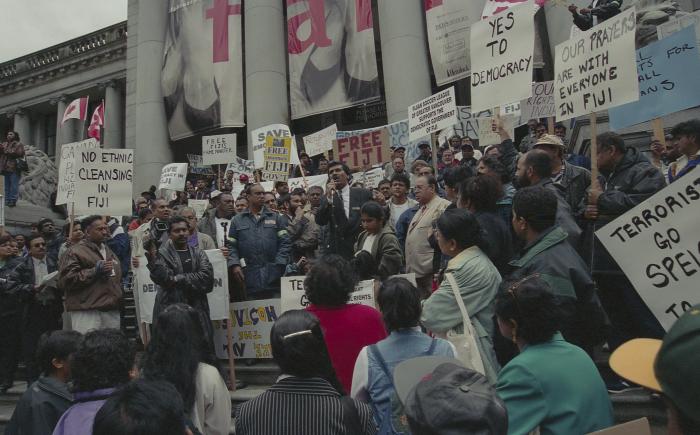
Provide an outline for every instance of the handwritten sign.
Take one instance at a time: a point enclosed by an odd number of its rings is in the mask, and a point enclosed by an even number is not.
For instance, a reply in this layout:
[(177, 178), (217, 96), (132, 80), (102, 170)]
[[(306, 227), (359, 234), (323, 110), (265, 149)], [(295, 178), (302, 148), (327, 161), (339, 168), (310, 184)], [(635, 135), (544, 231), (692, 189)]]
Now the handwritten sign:
[(630, 8), (570, 40), (557, 45), (555, 49), (555, 91), (556, 117), (560, 121), (592, 113), (635, 101), (639, 99), (639, 89), (636, 72), (635, 45), (636, 19), (635, 8)]
[(262, 174), (263, 179), (270, 181), (286, 181), (289, 177), (289, 166), (292, 141), (292, 137), (279, 137), (267, 136), (267, 141), (264, 152), (265, 165)]
[(223, 134), (225, 135), (203, 136), (202, 139), (202, 151), (203, 163), (206, 165), (221, 164), (226, 164), (233, 161), (236, 157), (236, 134)]
[(161, 175), (159, 183), (159, 189), (165, 189), (179, 191), (184, 191), (187, 173), (187, 163), (173, 163), (164, 166)]
[(440, 130), (451, 126), (457, 121), (456, 100), (455, 101), (454, 86), (433, 95), (412, 105), (408, 109), (409, 137), (412, 141), (427, 136)]
[[(281, 313), (280, 308), (280, 299), (266, 299), (234, 303), (230, 304), (230, 318), (233, 323), (233, 352), (234, 358), (239, 359), (243, 358), (248, 359), (252, 358), (263, 359), (273, 358), (270, 343), (270, 334), (273, 324)], [(221, 359), (227, 359), (227, 330), (224, 322), (214, 322), (214, 341), (217, 357)]]
[(252, 131), (253, 148), (255, 167), (257, 169), (263, 168), (265, 164), (265, 160), (264, 156), (267, 139), (268, 136), (277, 137), (292, 137), (289, 127), (283, 124), (271, 124)]
[(76, 214), (96, 214), (113, 216), (128, 215), (132, 213), (133, 170), (134, 150), (130, 149), (81, 149), (76, 152), (76, 184), (74, 201)]
[(229, 296), (228, 275), (227, 260), (220, 249), (204, 250), (213, 268), (214, 274), (214, 286), (212, 290), (207, 296), (211, 320), (223, 320), (228, 319), (230, 314), (228, 309), (229, 303)]
[(213, 174), (213, 170), (212, 170), (211, 166), (204, 165), (201, 155), (191, 154), (187, 154), (187, 158), (189, 163), (189, 167), (188, 168), (191, 173), (196, 174)]
[(481, 5), (476, 2), (471, 2), (463, 0), (443, 0), (439, 1), (425, 1), (425, 15), (428, 40), (435, 80), (439, 86), (467, 77), (469, 73), (469, 31), (472, 24), (480, 19)]
[[(310, 304), (304, 290), (304, 276), (293, 276), (291, 277), (285, 277), (281, 278), (281, 312), (297, 309), (304, 309)], [(350, 295), (349, 303), (355, 303), (375, 307), (374, 288), (374, 280), (360, 281), (356, 286), (355, 289)]]
[(231, 171), (233, 172), (233, 182), (234, 186), (240, 183), (240, 176), (245, 174), (250, 181), (254, 180), (254, 171), (255, 169), (253, 160), (246, 160), (239, 157), (235, 157), (233, 161), (227, 165), (226, 172)]
[(359, 178), (365, 188), (369, 189), (373, 188), (377, 188), (379, 184), (384, 178), (384, 172), (383, 168), (379, 167), (364, 172)]
[(688, 27), (664, 39), (637, 50), (637, 71), (640, 95), (638, 101), (609, 109), (610, 127), (613, 131), (689, 108), (700, 105), (700, 87), (697, 83), (697, 76), (688, 72), (700, 70), (700, 55), (695, 41), (696, 37), (694, 28)]
[(75, 157), (78, 150), (85, 149), (95, 149), (99, 148), (99, 144), (96, 139), (92, 138), (86, 140), (62, 145), (60, 151), (60, 158), (59, 163), (56, 205), (66, 204), (72, 202), (75, 194), (76, 170), (76, 161)]
[(683, 312), (700, 302), (697, 277), (700, 270), (700, 235), (697, 230), (697, 218), (700, 214), (700, 177), (696, 170), (688, 174), (597, 231), (596, 235), (618, 264), (661, 325), (667, 330)]
[(386, 128), (365, 131), (357, 135), (340, 138), (334, 141), (334, 155), (336, 159), (345, 163), (351, 168), (361, 168), (389, 161), (390, 157), (389, 138)]
[(320, 187), (325, 191), (325, 187), (328, 182), (328, 176), (324, 174), (324, 175), (309, 176), (303, 177), (289, 178), (287, 181), (290, 192), (297, 188), (302, 188), (308, 191), (311, 186), (316, 186)]
[(556, 116), (556, 112), (554, 94), (554, 81), (549, 81), (545, 82), (532, 82), (532, 92), (531, 96), (521, 102), (522, 115), (522, 119), (526, 120), (552, 117)]
[(141, 256), (139, 259), (139, 267), (133, 268), (134, 276), (134, 293), (136, 298), (139, 321), (143, 323), (153, 324), (153, 313), (158, 287), (151, 279), (149, 270), (147, 267), (148, 262), (147, 257)]
[(482, 20), (472, 25), (470, 42), (472, 71), (471, 78), (471, 103), (473, 110), (477, 111), (499, 106), (530, 97), (533, 67), (535, 32), (533, 5), (532, 1), (528, 1)]
[(198, 219), (202, 217), (206, 211), (209, 204), (209, 200), (205, 199), (198, 200), (196, 199), (188, 199), (188, 207), (193, 209)]
[(336, 135), (338, 130), (336, 124), (334, 124), (326, 128), (317, 132), (304, 137), (303, 139), (304, 143), (304, 148), (307, 154), (311, 157), (325, 153), (333, 148), (333, 140), (336, 139)]

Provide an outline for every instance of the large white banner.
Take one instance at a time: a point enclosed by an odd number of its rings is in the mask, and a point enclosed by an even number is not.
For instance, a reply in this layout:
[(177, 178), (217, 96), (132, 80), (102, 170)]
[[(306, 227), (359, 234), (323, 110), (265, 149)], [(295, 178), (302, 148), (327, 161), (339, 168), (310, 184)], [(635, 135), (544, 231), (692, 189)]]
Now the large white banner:
[(213, 249), (204, 251), (213, 267), (214, 273), (214, 288), (207, 296), (211, 320), (224, 320), (229, 318), (229, 295), (228, 276), (227, 261), (220, 249)]
[(147, 267), (147, 259), (144, 255), (139, 258), (139, 267), (133, 268), (134, 274), (134, 279), (133, 290), (137, 302), (138, 318), (139, 323), (144, 323), (153, 324), (153, 313), (158, 287), (151, 279), (150, 272)]
[(100, 147), (97, 139), (91, 138), (83, 141), (65, 144), (61, 145), (58, 174), (56, 205), (66, 204), (72, 202), (75, 194), (76, 184), (76, 151), (83, 149), (95, 149)]
[[(295, 309), (305, 309), (310, 303), (305, 295), (304, 284), (304, 276), (281, 277), (281, 309), (280, 313)], [(350, 296), (348, 303), (355, 303), (370, 306), (374, 308), (376, 307), (374, 295), (374, 280), (366, 280), (358, 283)]]
[(700, 216), (700, 174), (693, 171), (597, 231), (596, 235), (618, 264), (663, 327), (668, 330), (682, 313), (700, 302), (700, 293), (698, 289), (698, 273), (700, 269), (700, 235), (697, 229), (698, 216)]
[(533, 77), (533, 67), (535, 32), (533, 4), (531, 0), (473, 24), (471, 31), (470, 48), (472, 69), (471, 76), (471, 103), (473, 110), (484, 110), (528, 98), (531, 92), (531, 84)]
[(635, 8), (630, 8), (570, 40), (557, 45), (555, 51), (555, 99), (557, 120), (560, 121), (597, 112), (638, 100), (639, 94), (635, 45), (636, 19)]
[(173, 163), (164, 166), (162, 170), (158, 188), (177, 191), (184, 191), (187, 174), (187, 163)]
[(76, 152), (76, 185), (74, 201), (75, 213), (79, 215), (86, 215), (95, 214), (113, 216), (131, 215), (132, 211), (134, 149), (96, 149), (82, 149)]
[(343, 108), (379, 99), (378, 71), (376, 61), (372, 6), (371, 0), (286, 0), (287, 18), (290, 100), (292, 119)]
[(232, 162), (237, 158), (236, 153), (236, 134), (223, 134), (225, 135), (203, 136), (202, 139), (202, 155), (204, 165), (225, 164)]
[(470, 72), (469, 60), (470, 26), (479, 20), (481, 10), (479, 2), (460, 0), (424, 0), (425, 6), (427, 33), (432, 64), (437, 84), (442, 85), (467, 77)]
[(226, 127), (242, 127), (244, 123), (244, 109), (242, 45), (242, 27), (241, 0), (168, 0), (167, 27), (165, 38), (161, 83), (170, 137), (173, 141), (214, 129)]

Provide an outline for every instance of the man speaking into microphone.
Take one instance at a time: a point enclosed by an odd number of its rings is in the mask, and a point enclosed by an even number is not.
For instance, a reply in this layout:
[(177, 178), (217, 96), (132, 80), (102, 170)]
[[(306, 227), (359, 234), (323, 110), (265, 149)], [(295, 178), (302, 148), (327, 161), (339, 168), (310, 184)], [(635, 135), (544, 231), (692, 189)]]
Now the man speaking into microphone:
[(364, 203), (372, 200), (372, 192), (366, 189), (349, 186), (350, 170), (344, 163), (337, 161), (331, 161), (328, 166), (329, 182), (326, 187), (326, 195), (322, 198), (316, 222), (320, 225), (329, 225), (330, 231), (330, 236), (325, 247), (328, 252), (337, 254), (348, 260), (352, 259), (354, 251), (354, 244), (358, 235), (361, 231), (360, 209)]

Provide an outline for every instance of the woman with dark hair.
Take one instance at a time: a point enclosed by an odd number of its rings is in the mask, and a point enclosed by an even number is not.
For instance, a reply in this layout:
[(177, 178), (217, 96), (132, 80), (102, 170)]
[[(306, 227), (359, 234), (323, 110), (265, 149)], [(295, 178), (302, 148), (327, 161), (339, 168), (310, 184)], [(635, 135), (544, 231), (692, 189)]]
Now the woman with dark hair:
[(91, 435), (93, 423), (96, 414), (105, 402), (118, 387), (127, 384), (130, 380), (129, 373), (133, 365), (135, 352), (127, 337), (120, 331), (116, 329), (101, 329), (88, 332), (81, 341), (72, 357), (70, 366), (73, 383), (73, 397), (75, 404), (68, 409), (61, 417), (53, 431), (53, 435)]
[(421, 298), (418, 289), (404, 278), (391, 278), (384, 282), (378, 292), (377, 301), (385, 325), (390, 334), (387, 338), (362, 349), (355, 363), (351, 394), (354, 398), (371, 404), (380, 433), (400, 433), (408, 429), (407, 425), (396, 421), (392, 417), (392, 398), (395, 392), (393, 377), (394, 368), (400, 363), (411, 358), (426, 356), (438, 356), (453, 357), (457, 354), (451, 343), (445, 340), (432, 338), (422, 332), (419, 325), (421, 313)]
[(18, 164), (18, 160), (25, 156), (25, 152), (24, 145), (19, 141), (21, 140), (18, 133), (14, 131), (9, 131), (6, 136), (6, 142), (0, 144), (0, 172), (4, 175), (5, 191), (5, 204), (9, 207), (14, 207), (18, 199), (20, 178), (22, 169)]
[[(496, 379), (499, 367), (493, 347), (494, 326), (493, 321), (494, 299), (501, 281), (499, 272), (481, 248), (483, 244), (480, 225), (474, 215), (462, 209), (446, 210), (438, 220), (436, 233), (438, 244), (442, 253), (451, 258), (445, 271), (445, 277), (440, 286), (424, 303), (421, 322), (429, 330), (438, 334), (445, 334), (452, 329), (459, 333), (463, 332), (463, 316), (455, 296), (457, 292), (463, 301), (476, 334), (476, 342), (485, 371), (484, 375), (493, 383)], [(456, 292), (453, 286), (457, 286)]]
[(344, 397), (344, 390), (335, 373), (324, 338), (320, 321), (312, 314), (303, 310), (290, 310), (281, 315), (272, 327), (270, 338), (274, 361), (279, 365), (282, 374), (271, 388), (256, 398), (241, 405), (237, 412), (235, 432), (239, 435), (269, 435), (302, 433), (312, 435), (374, 434), (376, 430), (369, 405)]
[(225, 383), (216, 367), (216, 363), (208, 349), (197, 311), (188, 305), (180, 303), (176, 303), (165, 308), (158, 317), (154, 328), (153, 337), (147, 348), (141, 367), (141, 375), (144, 379), (168, 381), (174, 385), (182, 397), (188, 418), (199, 431), (206, 435), (227, 435), (229, 431), (231, 411), (231, 399)]
[[(356, 257), (362, 251), (370, 253), (376, 268), (376, 275), (381, 280), (387, 279), (390, 276), (398, 274), (403, 261), (403, 257), (401, 248), (395, 233), (391, 225), (386, 225), (387, 221), (386, 210), (376, 202), (370, 201), (362, 205), (360, 212), (361, 214), (361, 224), (364, 231), (360, 233), (354, 247)], [(361, 277), (365, 280), (370, 278)]]
[(537, 273), (508, 284), (507, 290), (500, 293), (496, 301), (496, 314), (500, 333), (518, 346), (520, 354), (503, 367), (498, 377), (497, 393), (505, 403), (508, 413), (508, 434), (527, 434), (539, 428), (540, 434), (581, 434), (594, 432), (613, 425), (612, 407), (606, 387), (594, 363), (584, 350), (564, 340), (559, 330), (561, 313), (552, 289)]
[(484, 251), (502, 275), (507, 271), (508, 263), (512, 258), (513, 252), (511, 226), (499, 219), (497, 201), (502, 193), (502, 184), (496, 176), (490, 175), (483, 175), (478, 177), (474, 177), (462, 183), (459, 188), (459, 197), (458, 206), (469, 211), (475, 216), (483, 231)]
[(349, 262), (337, 255), (332, 254), (317, 259), (307, 275), (304, 282), (305, 292), (310, 304), (306, 309), (317, 317), (321, 324), (331, 361), (339, 380), (345, 391), (350, 391), (354, 364), (361, 349), (365, 346), (376, 343), (387, 336), (380, 314), (376, 309), (365, 305), (347, 303), (355, 288), (357, 278)]

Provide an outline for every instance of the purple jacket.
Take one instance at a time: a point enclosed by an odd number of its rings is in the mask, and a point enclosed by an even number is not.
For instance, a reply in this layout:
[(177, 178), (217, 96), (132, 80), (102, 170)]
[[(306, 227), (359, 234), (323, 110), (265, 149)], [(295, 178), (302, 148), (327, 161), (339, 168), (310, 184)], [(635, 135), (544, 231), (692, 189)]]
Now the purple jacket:
[(53, 435), (91, 435), (95, 416), (104, 403), (115, 390), (114, 388), (109, 388), (86, 392), (78, 392), (74, 393), (74, 400), (76, 403), (67, 410), (61, 417), (53, 432)]

